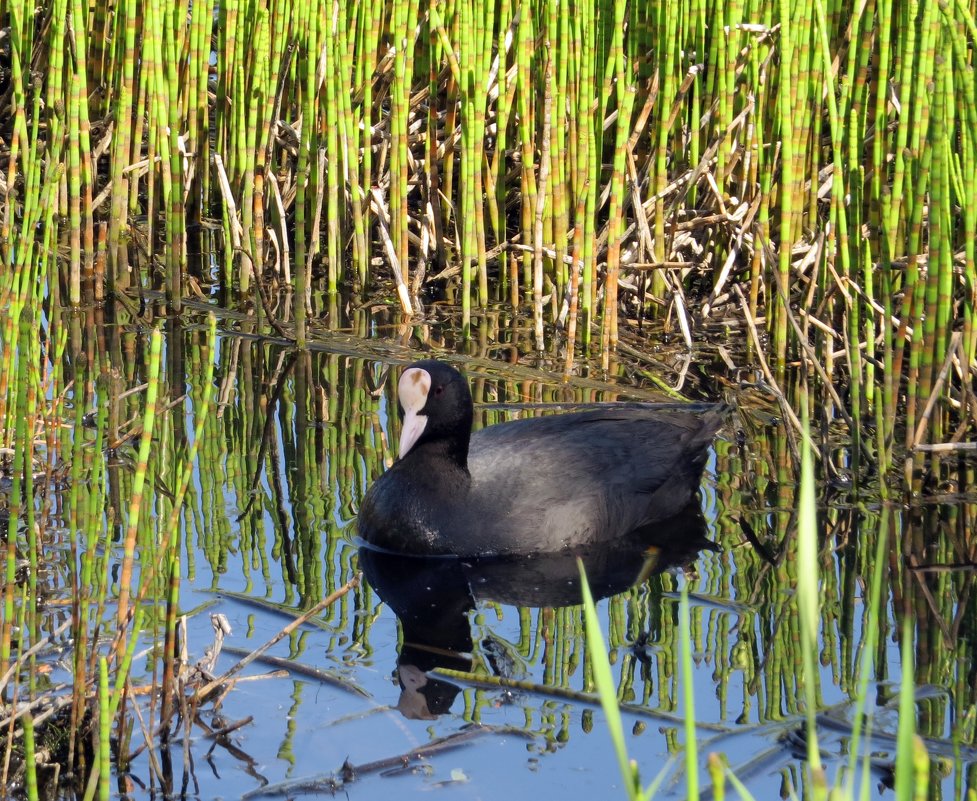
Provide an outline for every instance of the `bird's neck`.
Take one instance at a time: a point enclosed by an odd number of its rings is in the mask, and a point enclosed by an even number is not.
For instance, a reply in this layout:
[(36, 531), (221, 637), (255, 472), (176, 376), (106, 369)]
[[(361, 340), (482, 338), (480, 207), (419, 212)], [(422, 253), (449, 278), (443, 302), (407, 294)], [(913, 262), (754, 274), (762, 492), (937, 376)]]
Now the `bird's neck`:
[(468, 455), (470, 434), (462, 437), (442, 438), (420, 443), (412, 450), (410, 455), (416, 454), (418, 458), (431, 458), (446, 461), (453, 466), (462, 470), (466, 473), (468, 472)]

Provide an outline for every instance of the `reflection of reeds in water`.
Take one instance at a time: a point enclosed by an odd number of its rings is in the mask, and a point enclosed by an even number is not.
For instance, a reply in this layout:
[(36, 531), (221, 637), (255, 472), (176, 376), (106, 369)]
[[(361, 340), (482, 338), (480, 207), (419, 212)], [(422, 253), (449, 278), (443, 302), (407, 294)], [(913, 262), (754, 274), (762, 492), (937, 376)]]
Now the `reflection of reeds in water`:
[[(296, 354), (271, 341), (228, 335), (213, 349), (203, 328), (170, 325), (161, 357), (153, 428), (147, 418), (154, 338), (120, 325), (103, 325), (101, 338), (88, 338), (79, 318), (67, 318), (69, 336), (40, 355), (32, 326), (23, 325), (18, 338), (12, 449), (1, 673), (34, 644), (42, 645), (38, 657), (21, 663), (4, 692), (38, 700), (36, 718), (66, 701), (78, 732), (97, 705), (100, 657), (110, 671), (105, 702), (131, 716), (133, 691), (182, 668), (173, 655), (182, 577), (212, 573), (215, 590), (225, 572), (245, 579), (247, 593), (298, 611), (343, 586), (357, 571), (351, 524), (363, 492), (396, 452), (395, 371), (371, 353), (368, 340), (358, 356), (349, 337), (335, 340), (338, 350)], [(884, 682), (891, 668), (882, 645), (912, 623), (916, 684), (954, 688), (953, 694), (926, 694), (917, 703), (920, 732), (939, 747), (952, 719), (963, 742), (973, 742), (972, 636), (974, 503), (948, 497), (909, 516), (865, 502), (841, 489), (820, 516), (824, 536), (818, 547), (822, 678), (850, 697), (862, 691), (855, 663), (866, 646), (865, 581), (879, 561), (875, 547), (884, 534), (890, 544), (882, 575), (885, 612), (876, 628), (878, 655), (870, 678)], [(788, 719), (801, 714), (799, 623), (790, 601), (797, 583), (796, 490), (788, 430), (747, 404), (716, 447), (715, 475), (704, 486), (707, 507), (716, 509), (712, 533), (725, 552), (702, 559), (691, 611), (692, 651), (712, 660), (720, 724)], [(681, 707), (676, 577), (666, 572), (601, 605), (618, 697), (626, 703), (675, 714)], [(586, 403), (653, 394), (583, 377), (552, 384), (544, 371), (521, 365), (507, 367), (482, 356), (495, 346), (487, 328), (483, 350), (467, 358), (477, 406), (476, 425), (487, 425), (544, 403)], [(592, 670), (585, 654), (582, 612), (577, 609), (519, 611), (512, 642), (502, 643), (517, 667), (556, 691), (592, 691)], [(363, 586), (321, 614), (334, 652), (356, 658), (371, 652), (370, 635), (378, 601)], [(54, 692), (38, 679), (45, 639), (65, 617), (58, 603), (70, 603), (74, 689)], [(525, 711), (527, 729), (556, 744), (573, 737), (572, 699), (544, 703), (528, 692), (517, 699)], [(472, 685), (464, 694), (468, 719), (492, 716), (494, 691)], [(126, 676), (125, 655), (147, 639), (164, 645)], [(142, 618), (140, 637), (129, 614), (120, 617), (125, 585)], [(139, 728), (120, 744), (119, 759), (140, 747)], [(168, 712), (153, 701), (146, 726), (151, 733)], [(475, 655), (487, 674), (492, 660), (479, 639)], [(700, 396), (711, 377), (698, 377), (685, 389)], [(115, 571), (132, 559), (132, 584)], [(851, 725), (843, 709), (834, 709), (835, 725)], [(50, 367), (43, 375), (27, 369), (33, 359)], [(740, 445), (734, 436), (738, 424), (749, 425)], [(132, 514), (143, 476), (139, 518)], [(675, 727), (667, 735), (676, 749), (681, 736)], [(91, 768), (80, 745), (74, 758)], [(485, 607), (487, 633), (496, 611)], [(405, 347), (396, 358), (413, 358)], [(961, 472), (961, 487), (973, 477)]]

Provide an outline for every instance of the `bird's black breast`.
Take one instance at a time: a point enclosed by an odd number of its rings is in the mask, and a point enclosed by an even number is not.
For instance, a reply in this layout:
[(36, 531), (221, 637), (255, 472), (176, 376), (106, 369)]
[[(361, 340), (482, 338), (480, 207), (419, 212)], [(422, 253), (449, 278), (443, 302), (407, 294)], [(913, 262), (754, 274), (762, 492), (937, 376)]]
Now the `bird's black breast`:
[[(450, 463), (434, 459), (416, 458), (424, 455), (411, 453), (407, 458), (399, 460), (372, 485), (364, 498), (358, 517), (358, 534), (369, 544), (392, 550), (410, 553), (451, 553), (456, 537), (450, 535), (463, 524), (470, 494), (471, 482), (468, 471)], [(466, 531), (466, 540), (473, 532)]]

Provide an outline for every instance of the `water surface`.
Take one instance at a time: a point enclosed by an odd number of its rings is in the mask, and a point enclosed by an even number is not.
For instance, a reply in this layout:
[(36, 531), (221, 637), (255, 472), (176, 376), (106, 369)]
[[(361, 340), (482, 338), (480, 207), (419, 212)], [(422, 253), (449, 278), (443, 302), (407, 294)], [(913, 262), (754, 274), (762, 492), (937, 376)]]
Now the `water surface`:
[[(231, 626), (216, 667), (218, 673), (278, 633), (290, 619), (366, 570), (364, 583), (270, 649), (288, 675), (237, 684), (217, 708), (206, 704), (171, 745), (162, 775), (156, 775), (145, 750), (128, 766), (123, 783), (131, 797), (151, 797), (162, 784), (196, 798), (237, 798), (250, 793), (289, 797), (334, 790), (351, 798), (418, 797), (435, 788), (446, 798), (625, 798), (602, 712), (590, 694), (594, 688), (572, 559), (515, 564), (403, 565), (363, 555), (355, 532), (356, 509), (368, 485), (394, 457), (399, 433), (394, 394), (399, 366), (435, 352), (466, 370), (476, 402), (476, 426), (553, 411), (553, 405), (626, 400), (725, 400), (736, 407), (711, 452), (696, 508), (637, 544), (589, 557), (602, 625), (628, 733), (628, 747), (646, 783), (663, 771), (662, 797), (685, 797), (683, 751), (685, 707), (679, 671), (678, 600), (682, 585), (691, 592), (694, 708), (701, 761), (718, 751), (759, 799), (804, 789), (799, 628), (794, 610), (796, 476), (788, 433), (770, 396), (745, 368), (728, 369), (707, 335), (692, 355), (664, 346), (661, 330), (634, 334), (607, 374), (585, 359), (566, 377), (558, 341), (546, 355), (533, 352), (528, 322), (496, 310), (476, 319), (473, 340), (457, 338), (450, 307), (407, 325), (380, 313), (356, 312), (341, 329), (324, 325), (311, 351), (300, 353), (225, 316), (216, 352), (215, 407), (208, 418), (182, 520), (184, 547), (178, 603), (187, 616), (186, 648), (193, 663), (213, 642), (211, 614), (224, 614)], [(873, 782), (887, 784), (896, 728), (895, 698), (902, 647), (912, 647), (919, 690), (918, 725), (933, 755), (934, 797), (959, 797), (972, 780), (974, 720), (972, 497), (958, 495), (909, 508), (885, 505), (851, 478), (852, 454), (830, 431), (819, 471), (821, 550), (820, 733), (829, 776), (838, 776), (848, 747), (864, 629), (866, 586), (880, 532), (888, 536), (882, 637), (869, 683), (875, 738), (861, 749), (875, 757)], [(142, 380), (145, 327), (110, 322), (96, 345), (81, 335), (68, 346), (96, 348), (99, 381), (75, 359), (79, 382), (73, 398), (95, 410)], [(192, 432), (199, 404), (203, 326), (193, 322), (168, 328), (165, 379), (173, 398), (187, 392), (171, 425)], [(48, 586), (56, 595), (71, 557), (66, 527), (50, 544)], [(109, 486), (123, 499), (132, 476), (126, 447), (106, 454)], [(154, 637), (147, 632), (133, 678), (148, 681)], [(251, 677), (282, 667), (258, 660), (244, 672)], [(898, 633), (905, 615), (912, 621), (913, 641), (904, 645)], [(327, 680), (302, 672), (304, 665), (330, 673)], [(216, 740), (209, 732), (248, 721)], [(422, 760), (407, 756), (434, 745)]]

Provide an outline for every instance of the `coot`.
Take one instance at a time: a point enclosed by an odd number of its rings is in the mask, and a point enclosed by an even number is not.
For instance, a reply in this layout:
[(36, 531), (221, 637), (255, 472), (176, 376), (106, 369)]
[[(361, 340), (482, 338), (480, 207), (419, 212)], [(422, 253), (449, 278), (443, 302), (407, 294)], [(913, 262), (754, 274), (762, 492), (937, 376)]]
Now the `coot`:
[(367, 490), (358, 517), (359, 535), (371, 545), (400, 553), (474, 555), (550, 553), (624, 536), (642, 526), (680, 513), (696, 492), (709, 447), (723, 419), (724, 407), (714, 405), (703, 411), (633, 406), (609, 406), (592, 410), (505, 422), (472, 433), (473, 405), (467, 382), (456, 369), (432, 359), (406, 367), (397, 386), (403, 421), (398, 460)]

